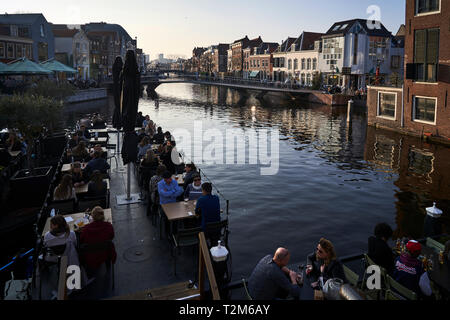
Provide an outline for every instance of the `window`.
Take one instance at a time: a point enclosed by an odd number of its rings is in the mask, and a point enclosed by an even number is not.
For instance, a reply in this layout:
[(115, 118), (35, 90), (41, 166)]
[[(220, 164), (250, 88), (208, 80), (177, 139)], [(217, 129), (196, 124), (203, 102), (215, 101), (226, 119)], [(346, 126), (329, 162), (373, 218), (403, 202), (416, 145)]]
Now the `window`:
[(10, 43), (8, 43), (7, 46), (7, 58), (9, 58), (10, 59), (15, 57), (14, 54), (14, 44)]
[(24, 48), (22, 44), (16, 44), (16, 57), (18, 58), (20, 58), (26, 55), (24, 53)]
[(353, 65), (357, 65), (358, 48), (358, 34), (356, 34), (355, 37), (353, 56)]
[(11, 25), (10, 28), (10, 32), (12, 37), (18, 37), (18, 26), (14, 25)]
[(378, 116), (391, 118), (395, 119), (396, 102), (397, 98), (397, 94), (393, 93), (379, 92), (378, 97)]
[(294, 59), (294, 70), (297, 70), (298, 68), (298, 59)]
[(418, 121), (422, 121), (432, 123), (434, 124), (436, 119), (435, 118), (436, 106), (437, 102), (437, 98), (418, 97), (414, 97), (413, 120)]
[(307, 85), (310, 86), (311, 84), (311, 74), (308, 73), (307, 76)]
[(0, 58), (5, 58), (6, 54), (5, 48), (5, 44), (4, 42), (0, 42)]
[(30, 45), (26, 45), (26, 57), (29, 59), (33, 59), (32, 52), (32, 46)]
[(288, 61), (288, 69), (291, 70), (292, 68), (292, 61), (290, 58)]
[(305, 74), (303, 72), (301, 75), (301, 83), (304, 85), (306, 82), (305, 78)]
[(437, 69), (439, 58), (439, 29), (426, 29), (424, 30), (415, 30), (414, 49), (414, 62), (416, 70), (414, 80), (428, 82), (437, 82)]
[(18, 30), (18, 36), (24, 38), (29, 38), (30, 36), (29, 32), (29, 28), (27, 27), (19, 27)]
[(42, 23), (40, 26), (40, 34), (43, 39), (45, 37), (44, 26)]
[(310, 70), (311, 70), (311, 60), (312, 59), (308, 58), (307, 63), (307, 69)]
[(391, 68), (397, 69), (400, 68), (400, 56), (396, 55), (397, 56), (391, 56)]
[(323, 55), (323, 59), (325, 60), (326, 59), (326, 55)]
[(315, 70), (317, 69), (317, 60), (315, 57), (313, 60), (313, 64), (312, 69)]
[(304, 70), (306, 69), (305, 62), (306, 64), (306, 60), (303, 58), (301, 61), (301, 69)]
[(435, 12), (439, 12), (440, 10), (440, 0), (416, 0), (416, 15), (421, 14)]

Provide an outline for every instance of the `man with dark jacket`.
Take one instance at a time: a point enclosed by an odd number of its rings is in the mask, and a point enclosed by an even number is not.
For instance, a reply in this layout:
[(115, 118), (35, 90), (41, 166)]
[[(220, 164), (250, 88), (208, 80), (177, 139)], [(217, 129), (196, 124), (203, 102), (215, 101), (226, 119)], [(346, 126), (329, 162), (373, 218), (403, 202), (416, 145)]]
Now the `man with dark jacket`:
[(248, 284), (249, 293), (252, 298), (256, 300), (264, 300), (285, 299), (289, 295), (297, 299), (300, 297), (300, 288), (298, 284), (299, 279), (299, 275), (295, 272), (287, 268), (290, 258), (290, 254), (288, 250), (284, 248), (278, 248), (273, 257), (268, 255), (261, 259), (253, 271), (249, 279)]
[(393, 231), (390, 226), (385, 223), (381, 223), (376, 225), (374, 232), (374, 236), (369, 237), (368, 242), (368, 256), (378, 265), (384, 268), (388, 273), (392, 275), (394, 268), (394, 255), (391, 248), (388, 246), (387, 242), (392, 235)]
[(85, 168), (83, 173), (85, 173), (86, 177), (90, 178), (94, 171), (99, 170), (102, 174), (106, 174), (108, 169), (110, 169), (110, 165), (108, 163), (105, 159), (101, 157), (101, 153), (99, 151), (95, 151), (93, 154), (93, 159), (89, 161)]

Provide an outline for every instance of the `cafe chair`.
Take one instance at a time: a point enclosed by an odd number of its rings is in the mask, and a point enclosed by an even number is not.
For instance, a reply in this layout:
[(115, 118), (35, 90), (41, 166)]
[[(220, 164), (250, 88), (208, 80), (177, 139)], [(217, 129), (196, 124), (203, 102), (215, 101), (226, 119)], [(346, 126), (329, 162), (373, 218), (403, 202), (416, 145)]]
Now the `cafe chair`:
[(242, 278), (243, 287), (246, 295), (247, 300), (253, 300), (253, 299), (250, 294), (248, 288), (248, 281), (244, 278)]
[(70, 199), (68, 200), (54, 201), (50, 202), (49, 206), (50, 210), (53, 209), (59, 213), (57, 214), (65, 215), (74, 213), (75, 211), (76, 204), (75, 199)]
[(58, 277), (60, 272), (60, 267), (61, 257), (63, 256), (66, 249), (66, 244), (55, 246), (43, 246), (39, 258), (39, 299), (43, 298), (42, 297), (42, 274), (52, 266), (57, 266), (58, 268), (57, 273)]
[[(390, 293), (391, 295), (393, 291), (396, 295), (400, 295), (402, 297), (407, 300), (417, 300), (417, 294), (413, 291), (405, 287), (393, 279), (391, 276), (387, 275), (386, 278), (387, 291), (390, 291), (389, 295)], [(386, 301), (387, 299), (388, 298), (386, 294)]]
[(427, 237), (426, 242), (426, 246), (432, 248), (438, 252), (443, 251), (445, 250), (445, 246), (441, 243), (429, 237)]
[(384, 267), (379, 266), (381, 273), (381, 290), (373, 289), (368, 289), (366, 286), (366, 282), (368, 278), (368, 274), (365, 272), (369, 266), (374, 265), (378, 265), (366, 254), (364, 254), (363, 263), (364, 261), (364, 274), (361, 285), (361, 289), (366, 291), (367, 295), (368, 295), (372, 297), (372, 298), (376, 296), (378, 300), (382, 297), (386, 290), (386, 286), (387, 281), (386, 279), (387, 273)]
[[(91, 253), (110, 252), (112, 246), (114, 246), (113, 242), (111, 240), (98, 243), (86, 244), (87, 243), (80, 244), (79, 251), (80, 258), (83, 254)], [(111, 272), (112, 288), (114, 291), (115, 287), (114, 264), (109, 255), (108, 254), (108, 259), (104, 262), (106, 266), (107, 270), (108, 273), (109, 269)]]
[(357, 288), (358, 286), (359, 275), (352, 270), (348, 267), (344, 265), (343, 264), (344, 273), (346, 278), (353, 287)]
[(226, 247), (228, 244), (228, 219), (226, 219), (218, 222), (210, 223), (206, 224), (205, 229), (205, 237), (208, 243), (208, 246), (211, 247), (215, 246), (219, 240), (223, 239), (223, 243)]
[(172, 234), (173, 247), (172, 248), (172, 255), (174, 259), (174, 275), (176, 275), (176, 263), (177, 251), (179, 254), (182, 247), (186, 247), (193, 246), (193, 255), (195, 259), (195, 250), (199, 243), (199, 239), (198, 235), (202, 230), (199, 226), (194, 228), (184, 229), (180, 229), (174, 234)]
[(109, 160), (110, 165), (112, 168), (112, 159), (114, 159), (116, 164), (116, 168), (118, 168), (118, 161), (116, 148), (116, 144), (108, 144), (106, 145), (107, 153), (107, 161)]
[(87, 209), (91, 209), (97, 206), (99, 206), (103, 208), (108, 208), (107, 205), (107, 200), (108, 196), (106, 194), (105, 196), (95, 197), (86, 197), (78, 201), (78, 207), (77, 211), (82, 212), (86, 211)]

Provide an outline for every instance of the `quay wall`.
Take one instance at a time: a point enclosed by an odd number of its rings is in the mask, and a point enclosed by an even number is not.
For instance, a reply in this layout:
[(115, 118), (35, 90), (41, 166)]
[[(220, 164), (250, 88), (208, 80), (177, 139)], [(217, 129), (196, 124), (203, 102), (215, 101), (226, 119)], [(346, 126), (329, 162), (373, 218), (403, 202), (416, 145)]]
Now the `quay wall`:
[(102, 99), (106, 99), (108, 94), (106, 88), (97, 88), (93, 89), (81, 90), (77, 91), (75, 95), (68, 98), (67, 97), (66, 103), (75, 103), (94, 100)]

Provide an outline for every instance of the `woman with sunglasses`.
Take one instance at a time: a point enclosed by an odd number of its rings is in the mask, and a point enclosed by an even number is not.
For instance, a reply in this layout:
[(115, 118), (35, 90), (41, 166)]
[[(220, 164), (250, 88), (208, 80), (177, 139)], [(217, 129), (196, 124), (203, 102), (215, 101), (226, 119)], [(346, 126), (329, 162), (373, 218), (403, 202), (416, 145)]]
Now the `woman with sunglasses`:
[(326, 281), (333, 278), (338, 278), (347, 283), (342, 264), (336, 255), (333, 244), (328, 240), (324, 238), (321, 238), (314, 253), (313, 253), (307, 257), (307, 265), (306, 274), (314, 277), (319, 280), (311, 285), (316, 289), (322, 289), (323, 285), (325, 285)]
[(184, 199), (192, 200), (196, 200), (202, 196), (202, 183), (201, 178), (199, 174), (195, 174), (193, 177), (193, 182), (187, 186), (187, 187), (184, 194)]

